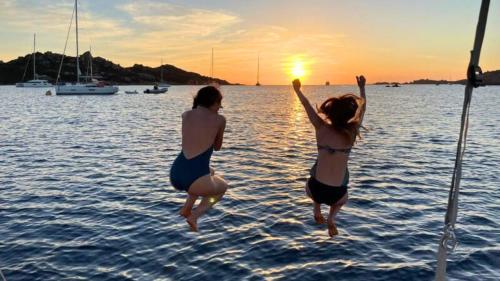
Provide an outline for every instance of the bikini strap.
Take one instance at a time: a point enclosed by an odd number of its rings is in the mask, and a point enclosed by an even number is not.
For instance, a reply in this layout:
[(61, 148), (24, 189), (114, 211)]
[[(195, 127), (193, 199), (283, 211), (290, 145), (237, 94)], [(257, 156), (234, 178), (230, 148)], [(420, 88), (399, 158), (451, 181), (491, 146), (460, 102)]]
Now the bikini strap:
[(350, 153), (352, 148), (332, 148), (328, 146), (324, 145), (319, 145), (318, 143), (318, 149), (322, 149), (327, 151), (327, 152), (331, 154), (338, 153), (344, 153), (348, 154)]

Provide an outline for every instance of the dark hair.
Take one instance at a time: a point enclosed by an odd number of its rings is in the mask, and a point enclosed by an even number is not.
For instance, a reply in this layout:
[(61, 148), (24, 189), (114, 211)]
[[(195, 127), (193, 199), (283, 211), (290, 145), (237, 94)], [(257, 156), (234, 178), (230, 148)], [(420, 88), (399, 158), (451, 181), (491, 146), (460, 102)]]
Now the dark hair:
[(353, 143), (357, 135), (360, 138), (359, 127), (361, 126), (362, 114), (361, 110), (357, 110), (363, 107), (364, 103), (364, 100), (353, 94), (345, 94), (339, 97), (333, 97), (326, 100), (320, 107), (318, 111), (321, 113), (325, 114), (330, 123), (333, 128), (343, 134)]
[(191, 108), (195, 109), (198, 106), (209, 107), (215, 104), (216, 103), (220, 103), (222, 99), (222, 95), (221, 93), (216, 87), (212, 86), (207, 86), (200, 89), (197, 94), (194, 98), (193, 103), (193, 107)]

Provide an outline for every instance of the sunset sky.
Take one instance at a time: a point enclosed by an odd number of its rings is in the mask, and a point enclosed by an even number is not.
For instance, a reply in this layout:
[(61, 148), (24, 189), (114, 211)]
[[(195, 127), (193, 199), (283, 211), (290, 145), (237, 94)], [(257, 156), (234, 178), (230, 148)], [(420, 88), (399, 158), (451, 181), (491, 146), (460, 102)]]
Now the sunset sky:
[[(322, 84), (327, 80), (334, 84), (353, 84), (355, 74), (366, 74), (369, 82), (386, 81), (409, 81), (422, 78), (455, 80), (464, 78), (474, 37), (481, 1), (467, 0), (361, 0), (343, 1), (323, 0), (319, 1), (271, 0), (238, 1), (234, 0), (182, 0), (170, 1), (148, 0), (79, 0), (80, 48), (81, 54), (92, 45), (93, 54), (128, 67), (136, 63), (157, 67), (162, 59), (165, 63), (205, 75), (210, 75), (211, 48), (214, 48), (214, 76), (235, 83), (254, 84), (256, 80), (257, 57), (260, 53), (260, 80), (262, 84), (289, 84), (292, 70), (298, 64), (303, 65), (304, 84)], [(37, 34), (37, 49), (41, 52), (49, 51), (62, 53), (73, 6), (72, 0), (0, 0), (0, 60), (8, 61), (31, 52), (33, 32)], [(500, 69), (500, 1), (491, 1), (489, 16), (480, 64), (484, 71)], [(74, 30), (72, 30), (67, 55), (75, 56)]]

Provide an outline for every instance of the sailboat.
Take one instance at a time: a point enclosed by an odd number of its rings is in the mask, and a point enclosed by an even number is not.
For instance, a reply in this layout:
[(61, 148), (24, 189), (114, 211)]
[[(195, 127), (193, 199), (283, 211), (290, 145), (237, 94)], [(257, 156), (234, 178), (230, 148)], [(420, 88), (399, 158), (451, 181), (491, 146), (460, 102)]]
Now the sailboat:
[(260, 82), (259, 82), (260, 62), (260, 55), (258, 55), (257, 71), (257, 79), (256, 86), (261, 86)]
[[(36, 34), (34, 34), (33, 53), (32, 52), (33, 62), (33, 79), (26, 82), (22, 82), (16, 83), (16, 87), (35, 88), (50, 87), (54, 86), (46, 80), (43, 80), (37, 79), (36, 68)], [(23, 80), (26, 73), (26, 69), (23, 75)]]
[(213, 84), (214, 82), (213, 77), (214, 73), (213, 75), (214, 69), (214, 48), (212, 48), (211, 51), (211, 58), (210, 73), (210, 77), (209, 84)]
[(81, 74), (79, 66), (78, 31), (78, 7), (77, 0), (75, 0), (74, 8), (75, 13), (76, 43), (76, 74), (77, 82), (72, 84), (67, 83), (61, 85), (57, 83), (56, 90), (56, 95), (110, 95), (114, 94), (118, 92), (119, 88), (115, 86), (109, 85), (101, 81), (91, 81), (87, 83), (80, 83), (80, 78)]
[(171, 86), (169, 84), (164, 82), (163, 79), (163, 60), (161, 60), (160, 73), (160, 83), (158, 85), (159, 88), (167, 88)]

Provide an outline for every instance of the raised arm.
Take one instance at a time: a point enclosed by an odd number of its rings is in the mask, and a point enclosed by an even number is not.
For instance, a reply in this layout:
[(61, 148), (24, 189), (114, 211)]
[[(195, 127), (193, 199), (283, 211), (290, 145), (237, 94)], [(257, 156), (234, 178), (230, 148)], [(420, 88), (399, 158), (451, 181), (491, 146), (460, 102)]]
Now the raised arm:
[(301, 86), (300, 79), (296, 79), (292, 82), (294, 90), (302, 104), (305, 109), (310, 121), (313, 125), (315, 128), (319, 128), (323, 123), (324, 122), (311, 105), (309, 101), (300, 90)]
[(360, 91), (360, 95), (361, 97), (364, 101), (361, 111), (361, 116), (360, 125), (361, 125), (363, 120), (366, 109), (366, 102), (367, 104), (365, 88), (366, 80), (364, 76), (362, 74), (360, 77), (356, 76), (357, 83)]

